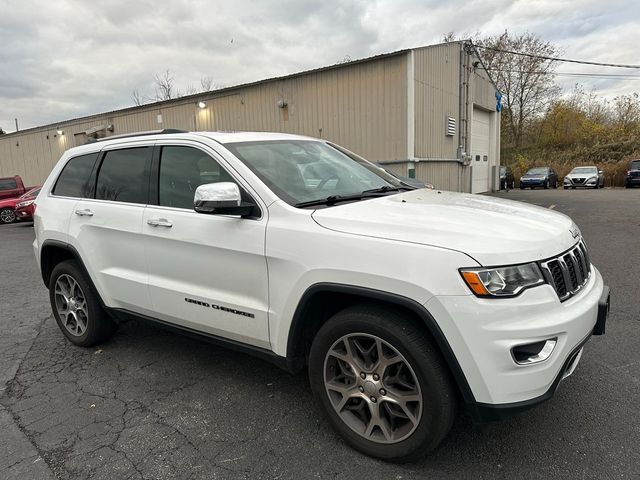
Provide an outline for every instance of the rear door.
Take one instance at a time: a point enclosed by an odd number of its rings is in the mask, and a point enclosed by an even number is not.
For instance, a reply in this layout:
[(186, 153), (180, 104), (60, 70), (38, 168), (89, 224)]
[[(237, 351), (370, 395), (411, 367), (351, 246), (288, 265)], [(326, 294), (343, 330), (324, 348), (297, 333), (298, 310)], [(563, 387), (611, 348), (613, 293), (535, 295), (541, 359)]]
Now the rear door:
[[(265, 249), (266, 209), (249, 187), (215, 152), (202, 144), (186, 142), (178, 145), (174, 143), (162, 145), (158, 142), (152, 170), (156, 179), (151, 186), (150, 204), (145, 210), (142, 229), (145, 240), (151, 300), (157, 318), (189, 328), (264, 348), (269, 347), (268, 316), (268, 285)], [(249, 195), (262, 209), (260, 218), (241, 218), (233, 216), (210, 215), (194, 212), (193, 205), (195, 189), (202, 184), (230, 181), (237, 183), (245, 196)]]
[(148, 315), (150, 307), (142, 230), (143, 212), (148, 200), (149, 172), (153, 149), (153, 145), (143, 144), (106, 147), (102, 152), (95, 176), (95, 198), (84, 198), (77, 202), (71, 215), (69, 233), (105, 303), (111, 307), (124, 309)]

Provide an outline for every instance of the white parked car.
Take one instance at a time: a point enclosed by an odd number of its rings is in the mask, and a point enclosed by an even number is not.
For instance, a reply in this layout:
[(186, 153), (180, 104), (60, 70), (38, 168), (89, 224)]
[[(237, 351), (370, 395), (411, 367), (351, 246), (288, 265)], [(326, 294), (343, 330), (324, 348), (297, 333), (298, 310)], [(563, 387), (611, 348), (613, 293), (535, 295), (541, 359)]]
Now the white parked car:
[(437, 446), (446, 435), (460, 406), (478, 420), (492, 420), (533, 406), (551, 397), (561, 381), (574, 371), (590, 335), (604, 333), (610, 291), (591, 262), (580, 232), (568, 216), (543, 208), (488, 197), (408, 187), (369, 162), (329, 142), (300, 136), (268, 133), (195, 133), (167, 131), (108, 139), (66, 151), (46, 181), (37, 200), (34, 250), (59, 328), (74, 345), (90, 346), (110, 338), (122, 318), (140, 317), (264, 357), (293, 372), (307, 367), (312, 390), (331, 425), (356, 449), (384, 460), (412, 461)]
[(596, 189), (600, 188), (604, 188), (604, 173), (595, 166), (580, 166), (572, 169), (571, 172), (564, 177), (563, 184), (563, 189), (592, 188)]

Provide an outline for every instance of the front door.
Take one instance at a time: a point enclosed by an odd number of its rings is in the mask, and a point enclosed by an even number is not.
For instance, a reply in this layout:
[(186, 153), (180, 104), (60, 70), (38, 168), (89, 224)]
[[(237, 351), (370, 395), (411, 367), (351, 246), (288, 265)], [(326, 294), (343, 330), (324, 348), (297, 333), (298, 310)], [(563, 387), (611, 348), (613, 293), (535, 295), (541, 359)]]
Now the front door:
[(193, 211), (194, 192), (198, 185), (225, 181), (233, 181), (244, 187), (221, 166), (221, 160), (214, 158), (215, 152), (202, 150), (199, 146), (184, 145), (159, 145), (153, 170), (158, 172), (156, 205), (150, 205), (145, 209), (142, 229), (146, 239), (146, 254), (149, 276), (149, 289), (155, 314), (158, 318), (188, 328), (265, 348), (269, 348), (268, 321), (268, 290), (265, 248), (266, 209), (262, 207), (262, 218), (246, 219), (237, 217), (201, 214)]

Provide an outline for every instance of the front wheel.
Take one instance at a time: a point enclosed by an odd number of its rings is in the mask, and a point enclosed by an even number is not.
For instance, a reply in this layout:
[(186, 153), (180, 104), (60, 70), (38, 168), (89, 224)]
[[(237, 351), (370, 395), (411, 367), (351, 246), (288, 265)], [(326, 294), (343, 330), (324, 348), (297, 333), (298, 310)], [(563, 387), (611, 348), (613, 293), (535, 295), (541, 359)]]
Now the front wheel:
[(547, 179), (544, 183), (543, 188), (545, 189), (549, 189), (549, 182)]
[(116, 330), (117, 326), (100, 305), (97, 294), (88, 280), (75, 261), (69, 260), (60, 263), (54, 268), (50, 278), (49, 287), (50, 301), (55, 319), (63, 334), (75, 345), (86, 347), (93, 346), (110, 338)]
[(8, 208), (2, 208), (0, 211), (0, 223), (7, 224), (9, 224), (15, 222), (16, 218), (16, 216), (15, 211), (11, 208), (6, 207)]
[(406, 317), (390, 309), (363, 305), (346, 309), (335, 315), (322, 326), (313, 341), (309, 359), (309, 378), (314, 395), (333, 428), (354, 448), (364, 453), (384, 460), (401, 462), (415, 460), (437, 447), (449, 431), (456, 413), (456, 394), (449, 372), (439, 352), (425, 332), (416, 326)]

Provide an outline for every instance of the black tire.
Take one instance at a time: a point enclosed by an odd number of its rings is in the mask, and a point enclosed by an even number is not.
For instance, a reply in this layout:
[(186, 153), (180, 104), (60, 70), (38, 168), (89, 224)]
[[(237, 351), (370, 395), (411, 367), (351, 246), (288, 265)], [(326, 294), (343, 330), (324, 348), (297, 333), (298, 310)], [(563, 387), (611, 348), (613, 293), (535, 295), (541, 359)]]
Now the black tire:
[(510, 185), (510, 189), (515, 189), (515, 181), (512, 181)]
[(520, 185), (520, 189), (523, 190), (526, 188), (522, 185)]
[[(69, 260), (57, 264), (52, 272), (49, 283), (49, 293), (52, 310), (59, 328), (69, 341), (76, 345), (84, 347), (90, 347), (108, 340), (117, 330), (117, 325), (114, 321), (104, 310), (92, 285), (88, 280), (85, 274), (75, 261)], [(61, 318), (56, 301), (56, 285), (59, 279), (64, 276), (69, 277), (77, 282), (83, 297), (87, 312), (86, 319), (86, 328), (82, 333), (77, 335), (72, 333)]]
[(544, 183), (543, 188), (545, 189), (549, 189), (549, 182), (547, 179)]
[(576, 189), (576, 187), (574, 186), (571, 187), (572, 189)]
[(570, 188), (567, 186), (562, 187), (566, 190)]
[(8, 224), (12, 223), (16, 221), (16, 217), (14, 209), (7, 207), (5, 208), (0, 209), (0, 223), (4, 224)]
[[(361, 305), (348, 308), (336, 314), (321, 327), (314, 339), (309, 356), (309, 377), (312, 390), (317, 401), (332, 427), (355, 449), (365, 454), (388, 461), (405, 462), (419, 459), (437, 447), (448, 433), (455, 417), (457, 408), (456, 391), (448, 369), (440, 353), (425, 331), (415, 325), (404, 315), (388, 308), (366, 305)], [(334, 408), (325, 386), (325, 357), (334, 344), (344, 336), (354, 334), (372, 335), (389, 344), (399, 352), (415, 374), (422, 401), (422, 413), (412, 432), (395, 443), (381, 443), (367, 439), (347, 425)], [(385, 399), (380, 397), (380, 409)]]

